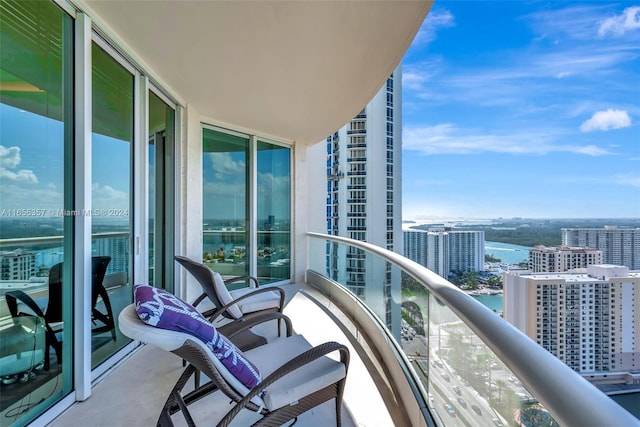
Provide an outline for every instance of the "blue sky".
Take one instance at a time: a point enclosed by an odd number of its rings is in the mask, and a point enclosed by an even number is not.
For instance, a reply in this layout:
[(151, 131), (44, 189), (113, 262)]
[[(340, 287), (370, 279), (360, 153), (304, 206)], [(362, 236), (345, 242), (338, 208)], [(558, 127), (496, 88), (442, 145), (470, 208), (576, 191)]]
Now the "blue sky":
[(640, 218), (640, 2), (617, 2), (436, 1), (403, 61), (403, 218), (495, 218), (499, 217), (556, 218)]

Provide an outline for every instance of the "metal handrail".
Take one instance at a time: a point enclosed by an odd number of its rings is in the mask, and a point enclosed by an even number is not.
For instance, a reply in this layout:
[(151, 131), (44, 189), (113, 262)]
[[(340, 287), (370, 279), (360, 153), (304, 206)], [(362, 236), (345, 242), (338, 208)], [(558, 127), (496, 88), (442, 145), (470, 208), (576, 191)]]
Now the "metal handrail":
[(411, 276), (431, 292), (461, 319), (496, 355), (516, 376), (562, 426), (640, 426), (640, 421), (553, 355), (508, 322), (440, 276), (421, 265), (403, 256), (372, 244), (347, 238), (312, 232), (306, 232), (307, 236), (357, 247), (373, 254), (393, 264)]

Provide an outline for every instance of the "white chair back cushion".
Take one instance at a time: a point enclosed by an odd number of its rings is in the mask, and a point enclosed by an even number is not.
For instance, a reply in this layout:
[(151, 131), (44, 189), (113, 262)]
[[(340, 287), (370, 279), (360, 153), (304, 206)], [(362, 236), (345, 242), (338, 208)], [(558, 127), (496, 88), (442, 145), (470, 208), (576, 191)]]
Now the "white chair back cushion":
[[(233, 298), (230, 293), (220, 274), (216, 272), (212, 272), (214, 280), (214, 285), (218, 296), (223, 305), (227, 305), (233, 301)], [(233, 304), (227, 311), (228, 311), (230, 315), (237, 319), (241, 318), (243, 314), (237, 304)]]

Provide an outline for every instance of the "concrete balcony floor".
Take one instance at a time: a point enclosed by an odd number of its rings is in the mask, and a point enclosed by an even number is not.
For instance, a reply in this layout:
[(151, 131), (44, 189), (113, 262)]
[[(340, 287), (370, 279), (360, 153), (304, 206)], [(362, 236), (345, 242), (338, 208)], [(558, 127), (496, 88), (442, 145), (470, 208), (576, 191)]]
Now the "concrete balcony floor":
[[(55, 427), (87, 425), (98, 426), (151, 426), (155, 425), (162, 407), (171, 389), (184, 369), (180, 357), (147, 344), (137, 349), (121, 364), (94, 384), (91, 397), (85, 401), (76, 403), (48, 425)], [(343, 426), (391, 426), (395, 424), (374, 381), (354, 347), (338, 325), (325, 310), (332, 304), (322, 294), (304, 285), (285, 285), (287, 304), (284, 312), (292, 321), (295, 333), (302, 334), (313, 346), (328, 341), (337, 341), (349, 347), (351, 356), (342, 411)], [(219, 391), (189, 406), (197, 425), (214, 425), (230, 408), (229, 399)], [(335, 402), (331, 400), (311, 410), (299, 417), (297, 425), (315, 427), (335, 425)], [(254, 413), (245, 409), (234, 420), (233, 426), (248, 426), (260, 418)], [(256, 332), (269, 338), (276, 335), (274, 323), (255, 327)], [(187, 425), (179, 412), (173, 418), (175, 425)]]

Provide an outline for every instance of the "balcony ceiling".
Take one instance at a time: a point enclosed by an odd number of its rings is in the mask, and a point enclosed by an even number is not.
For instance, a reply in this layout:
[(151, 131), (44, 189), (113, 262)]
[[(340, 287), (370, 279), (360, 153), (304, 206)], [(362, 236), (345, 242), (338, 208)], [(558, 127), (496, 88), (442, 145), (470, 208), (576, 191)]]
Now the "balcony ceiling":
[(166, 86), (184, 103), (204, 117), (233, 126), (302, 143), (316, 143), (337, 130), (357, 114), (376, 93), (401, 60), (431, 7), (432, 0), (352, 1), (167, 1), (132, 0), (122, 1), (84, 0), (89, 15), (138, 61), (153, 72), (152, 76)]

